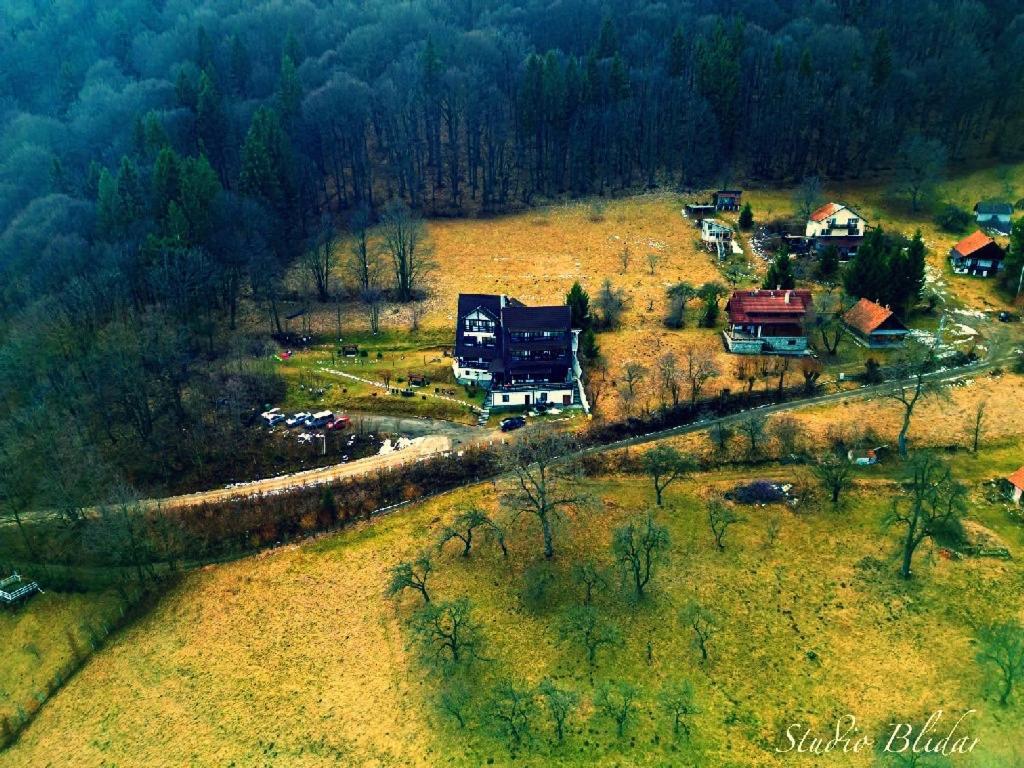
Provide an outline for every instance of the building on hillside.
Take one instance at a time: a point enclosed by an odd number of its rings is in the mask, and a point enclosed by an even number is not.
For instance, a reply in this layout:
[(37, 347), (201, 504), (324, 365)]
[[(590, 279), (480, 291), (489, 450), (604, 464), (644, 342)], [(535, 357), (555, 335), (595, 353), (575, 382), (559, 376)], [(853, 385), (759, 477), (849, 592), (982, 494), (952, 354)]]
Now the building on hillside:
[(811, 213), (805, 228), (805, 236), (812, 239), (816, 250), (821, 251), (830, 246), (836, 246), (840, 259), (846, 260), (853, 257), (862, 241), (865, 233), (866, 221), (857, 213), (843, 204), (831, 202), (820, 207)]
[(996, 275), (1004, 266), (1005, 252), (994, 240), (983, 232), (979, 230), (959, 241), (950, 251), (950, 263), (955, 274), (985, 277)]
[(701, 223), (705, 218), (713, 218), (716, 212), (715, 206), (710, 204), (703, 204), (698, 203), (694, 204), (686, 204), (682, 212), (684, 217), (693, 221), (699, 227)]
[(807, 354), (808, 342), (804, 326), (812, 307), (812, 294), (806, 290), (746, 290), (733, 292), (726, 306), (729, 326), (723, 333), (726, 346), (730, 352), (741, 354), (773, 354), (802, 355)]
[(1011, 232), (1013, 207), (1009, 202), (993, 201), (980, 201), (974, 208), (977, 223), (980, 228), (996, 231), (1008, 236)]
[(902, 346), (909, 331), (899, 320), (888, 306), (883, 306), (866, 298), (862, 298), (844, 314), (843, 320), (860, 342), (870, 348), (888, 348)]
[(485, 406), (494, 409), (509, 409), (547, 405), (586, 407), (577, 355), (578, 334), (571, 329), (569, 308), (565, 306), (529, 307), (513, 298), (502, 295), (461, 294), (459, 298), (453, 368), (456, 380), (461, 384), (475, 384), (489, 390)]
[(41, 588), (37, 582), (24, 580), (22, 576), (16, 572), (10, 576), (0, 580), (0, 604), (12, 605), (28, 598), (37, 593), (42, 593)]
[(741, 203), (742, 190), (732, 189), (717, 190), (713, 195), (713, 204), (716, 210), (721, 211), (738, 211)]
[(1014, 503), (1020, 505), (1024, 499), (1024, 466), (1022, 466), (1006, 478), (1010, 487), (1010, 496)]
[(733, 230), (728, 226), (713, 218), (704, 218), (701, 223), (701, 241), (708, 250), (721, 254), (730, 252), (733, 239)]

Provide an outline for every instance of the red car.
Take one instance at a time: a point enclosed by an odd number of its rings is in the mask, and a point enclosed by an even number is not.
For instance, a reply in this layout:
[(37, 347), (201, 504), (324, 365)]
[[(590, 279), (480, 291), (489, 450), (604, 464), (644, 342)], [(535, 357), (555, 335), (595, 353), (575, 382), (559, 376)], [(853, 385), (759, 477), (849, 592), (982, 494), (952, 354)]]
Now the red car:
[(326, 425), (326, 430), (343, 430), (348, 428), (350, 424), (350, 418), (346, 415), (339, 415), (331, 422)]

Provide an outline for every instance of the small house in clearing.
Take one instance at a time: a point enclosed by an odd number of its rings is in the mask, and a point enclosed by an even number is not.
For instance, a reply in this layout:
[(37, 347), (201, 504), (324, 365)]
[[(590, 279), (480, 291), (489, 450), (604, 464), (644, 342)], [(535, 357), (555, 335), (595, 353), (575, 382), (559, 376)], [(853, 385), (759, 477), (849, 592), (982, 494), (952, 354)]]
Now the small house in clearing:
[(956, 244), (950, 251), (950, 260), (953, 271), (957, 274), (986, 277), (993, 276), (1002, 269), (1005, 252), (994, 240), (983, 232), (978, 230)]
[(1021, 504), (1024, 499), (1024, 466), (1022, 466), (1007, 477), (1010, 488), (1010, 494), (1011, 498), (1015, 504)]
[(715, 219), (711, 218), (705, 218), (701, 223), (701, 241), (708, 250), (721, 252), (724, 248), (726, 251), (731, 248), (733, 236), (733, 231), (730, 227)]
[(835, 246), (841, 259), (848, 259), (853, 257), (862, 241), (865, 233), (866, 221), (857, 213), (843, 204), (832, 202), (820, 207), (811, 213), (805, 228), (805, 236), (813, 240), (816, 250), (821, 251), (830, 246)]
[(807, 353), (808, 342), (805, 330), (805, 322), (812, 305), (811, 291), (803, 290), (735, 290), (726, 305), (729, 327), (723, 334), (726, 346), (730, 352), (742, 354), (768, 354), (803, 355)]
[(1008, 202), (988, 200), (980, 202), (974, 206), (978, 226), (983, 229), (991, 229), (1006, 235), (1011, 234), (1013, 206)]
[(902, 346), (909, 331), (899, 320), (890, 308), (862, 297), (855, 305), (844, 314), (843, 319), (858, 340), (869, 348), (884, 348)]
[(716, 210), (721, 211), (738, 211), (740, 206), (742, 190), (732, 189), (723, 189), (715, 192), (713, 196), (713, 203)]

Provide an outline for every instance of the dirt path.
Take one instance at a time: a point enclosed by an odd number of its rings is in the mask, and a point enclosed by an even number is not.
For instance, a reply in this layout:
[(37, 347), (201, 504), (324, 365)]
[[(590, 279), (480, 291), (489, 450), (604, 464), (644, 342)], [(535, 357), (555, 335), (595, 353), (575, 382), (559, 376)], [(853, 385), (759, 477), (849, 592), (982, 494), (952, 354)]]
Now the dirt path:
[(223, 501), (232, 498), (272, 494), (296, 488), (322, 484), (383, 469), (390, 469), (423, 460), (429, 457), (449, 451), (452, 447), (452, 438), (444, 435), (426, 435), (416, 439), (409, 447), (389, 454), (373, 456), (351, 462), (237, 484), (222, 488), (181, 495), (158, 500), (148, 500), (146, 504), (171, 508)]

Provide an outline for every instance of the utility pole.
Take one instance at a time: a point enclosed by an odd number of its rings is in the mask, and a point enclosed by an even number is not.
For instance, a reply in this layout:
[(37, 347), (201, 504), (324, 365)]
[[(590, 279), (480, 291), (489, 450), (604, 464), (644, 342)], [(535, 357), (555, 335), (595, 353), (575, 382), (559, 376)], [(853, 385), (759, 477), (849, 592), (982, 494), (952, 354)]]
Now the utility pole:
[(1018, 283), (1018, 287), (1015, 295), (1019, 296), (1024, 285), (1024, 264), (1022, 264), (1020, 275)]

